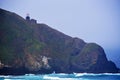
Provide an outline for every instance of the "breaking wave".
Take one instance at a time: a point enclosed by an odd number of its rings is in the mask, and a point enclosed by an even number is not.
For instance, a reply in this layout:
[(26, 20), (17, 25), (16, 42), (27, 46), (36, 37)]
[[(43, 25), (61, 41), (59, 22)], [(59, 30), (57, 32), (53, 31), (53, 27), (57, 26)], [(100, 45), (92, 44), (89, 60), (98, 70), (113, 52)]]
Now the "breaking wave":
[(61, 73), (57, 74), (55, 73), (53, 74), (46, 74), (42, 75), (38, 74), (39, 75), (31, 74), (27, 74), (19, 76), (15, 76), (9, 75), (8, 76), (0, 75), (0, 80), (120, 80), (120, 73), (115, 73), (117, 74), (113, 73), (104, 73), (100, 74), (86, 73), (77, 73), (69, 74)]

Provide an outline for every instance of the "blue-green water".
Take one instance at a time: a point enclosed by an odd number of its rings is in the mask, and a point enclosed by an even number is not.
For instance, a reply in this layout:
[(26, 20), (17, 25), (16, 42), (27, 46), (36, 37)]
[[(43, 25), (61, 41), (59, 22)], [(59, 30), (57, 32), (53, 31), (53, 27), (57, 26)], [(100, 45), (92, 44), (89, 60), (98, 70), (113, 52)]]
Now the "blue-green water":
[(0, 80), (120, 80), (120, 74), (112, 74), (108, 73), (100, 74), (93, 74), (81, 73), (67, 74), (61, 73), (59, 74), (50, 74), (40, 75), (28, 74), (20, 76), (10, 76), (12, 75), (4, 76), (2, 75), (0, 76)]

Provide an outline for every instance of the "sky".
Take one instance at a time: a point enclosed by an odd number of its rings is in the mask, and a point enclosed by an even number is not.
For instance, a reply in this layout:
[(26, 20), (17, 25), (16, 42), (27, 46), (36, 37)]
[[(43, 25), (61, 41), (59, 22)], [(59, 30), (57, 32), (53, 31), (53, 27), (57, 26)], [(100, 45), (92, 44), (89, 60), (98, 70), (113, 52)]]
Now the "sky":
[(108, 59), (114, 61), (119, 68), (120, 66), (120, 30), (120, 0), (0, 0), (0, 8), (17, 13), (19, 15), (25, 18), (27, 13), (29, 13), (31, 18), (32, 18), (36, 19), (38, 23), (44, 23), (50, 26), (55, 29), (59, 30), (59, 31), (64, 33), (70, 36), (74, 37), (78, 37), (89, 43), (92, 42), (96, 43), (103, 47), (106, 53)]

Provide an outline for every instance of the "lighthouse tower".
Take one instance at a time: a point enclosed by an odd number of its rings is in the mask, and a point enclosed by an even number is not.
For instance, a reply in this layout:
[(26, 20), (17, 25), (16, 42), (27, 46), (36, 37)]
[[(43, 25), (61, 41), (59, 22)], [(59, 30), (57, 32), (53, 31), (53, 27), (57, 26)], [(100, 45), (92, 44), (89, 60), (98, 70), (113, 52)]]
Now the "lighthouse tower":
[(28, 15), (27, 13), (26, 20), (29, 21), (30, 21), (29, 13)]

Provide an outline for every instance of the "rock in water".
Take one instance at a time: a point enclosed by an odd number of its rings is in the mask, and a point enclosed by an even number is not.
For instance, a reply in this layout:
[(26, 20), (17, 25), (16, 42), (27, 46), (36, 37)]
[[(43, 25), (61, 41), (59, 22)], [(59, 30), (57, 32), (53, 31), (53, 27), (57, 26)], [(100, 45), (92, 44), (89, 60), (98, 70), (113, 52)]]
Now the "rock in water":
[(57, 73), (66, 73), (81, 72), (100, 73), (105, 73), (110, 72), (114, 73), (118, 72), (118, 69), (113, 62), (107, 60), (105, 53), (102, 47), (94, 43), (87, 43), (85, 42), (81, 39), (77, 38), (73, 38), (62, 33), (52, 28), (45, 24), (34, 23), (34, 24), (24, 19), (18, 15), (12, 12), (7, 11), (2, 9), (0, 9), (0, 74), (17, 74), (36, 73), (51, 73), (55, 71)]

